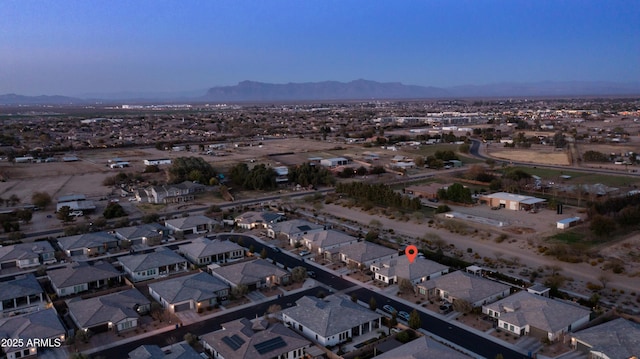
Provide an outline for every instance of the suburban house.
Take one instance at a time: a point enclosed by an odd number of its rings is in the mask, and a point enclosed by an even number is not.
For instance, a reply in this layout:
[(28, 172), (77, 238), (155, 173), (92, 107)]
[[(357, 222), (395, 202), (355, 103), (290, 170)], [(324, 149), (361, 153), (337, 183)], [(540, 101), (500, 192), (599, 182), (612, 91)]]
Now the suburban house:
[(128, 353), (128, 359), (202, 359), (202, 358), (195, 349), (188, 344), (183, 342), (184, 343), (178, 343), (168, 346), (163, 349), (156, 345), (143, 345)]
[(332, 346), (345, 342), (354, 337), (376, 331), (381, 325), (381, 315), (359, 305), (346, 298), (332, 295), (323, 299), (307, 296), (303, 297), (296, 301), (296, 306), (288, 308), (282, 311), (282, 316), (284, 324), (300, 333), (304, 336), (324, 346)]
[(590, 309), (571, 303), (561, 301), (533, 294), (526, 291), (522, 291), (494, 303), (483, 306), (482, 312), (497, 320), (498, 328), (517, 336), (530, 335), (545, 340), (556, 341), (565, 333), (570, 332), (585, 325), (590, 319)]
[(193, 310), (203, 309), (218, 304), (227, 298), (229, 291), (229, 285), (225, 282), (205, 272), (197, 273), (156, 282), (149, 284), (149, 294), (165, 308), (174, 313), (190, 309)]
[(47, 275), (51, 282), (53, 288), (59, 297), (75, 294), (92, 289), (98, 289), (108, 285), (110, 283), (120, 283), (122, 274), (110, 264), (105, 262), (98, 262), (92, 265), (85, 263), (76, 263), (68, 264), (64, 267), (47, 271)]
[(493, 208), (504, 208), (512, 210), (526, 210), (526, 211), (540, 208), (546, 201), (545, 199), (534, 197), (503, 192), (499, 192), (491, 194), (484, 195), (479, 198), (479, 202), (482, 204), (486, 204)]
[(203, 215), (197, 215), (193, 216), (182, 217), (165, 221), (165, 226), (169, 229), (170, 233), (187, 235), (188, 234), (194, 234), (207, 233), (213, 229), (217, 222), (210, 218)]
[(306, 357), (305, 349), (311, 345), (310, 341), (302, 337), (298, 334), (280, 323), (272, 323), (262, 318), (257, 318), (253, 322), (246, 318), (242, 318), (231, 322), (223, 323), (221, 329), (201, 336), (201, 341), (204, 348), (215, 359), (270, 359), (274, 358), (291, 359), (301, 359)]
[[(377, 359), (412, 359), (427, 358), (450, 359), (469, 359), (469, 356), (436, 341), (427, 336), (422, 336), (410, 342), (387, 351), (375, 357)], [(376, 352), (380, 353), (381, 349), (377, 348)]]
[[(431, 279), (434, 279), (449, 272), (449, 267), (427, 259), (418, 257), (411, 262), (405, 258), (397, 258), (370, 265), (371, 272), (374, 272), (374, 279), (390, 285), (397, 283), (402, 279), (410, 280), (412, 284), (417, 285)], [(425, 292), (420, 294), (427, 294)]]
[(18, 268), (23, 269), (56, 262), (54, 249), (48, 241), (36, 241), (38, 242), (16, 244), (0, 247), (0, 270), (10, 268)]
[(63, 207), (69, 207), (71, 211), (80, 211), (84, 212), (93, 211), (97, 208), (96, 207), (92, 200), (87, 200), (85, 195), (81, 194), (72, 194), (68, 195), (62, 196), (57, 199), (56, 212), (60, 210)]
[(243, 258), (245, 254), (245, 248), (233, 242), (226, 240), (213, 240), (202, 237), (192, 241), (191, 243), (179, 246), (178, 252), (182, 254), (192, 263), (196, 265), (207, 265), (213, 263), (222, 264)]
[(33, 274), (28, 274), (15, 277), (13, 280), (0, 282), (0, 310), (3, 316), (8, 316), (12, 314), (44, 309), (47, 304), (44, 292), (39, 283)]
[(462, 271), (456, 271), (433, 279), (429, 281), (418, 284), (418, 291), (428, 293), (429, 297), (434, 296), (451, 303), (457, 300), (463, 300), (468, 302), (474, 307), (479, 307), (486, 304), (508, 296), (510, 292), (510, 286)]
[(373, 243), (364, 241), (342, 246), (336, 249), (328, 250), (327, 252), (339, 251), (339, 259), (350, 267), (361, 267), (368, 268), (370, 265), (384, 261), (389, 260), (398, 256), (398, 251), (390, 248)]
[(324, 230), (324, 226), (300, 219), (296, 219), (275, 223), (269, 226), (267, 230), (267, 236), (270, 238), (276, 238), (280, 236), (284, 237), (292, 247), (298, 242), (299, 242), (301, 237), (306, 234)]
[(242, 285), (246, 285), (250, 291), (264, 287), (268, 287), (272, 285), (285, 285), (289, 283), (291, 279), (291, 274), (275, 265), (263, 259), (258, 258), (254, 260), (236, 263), (221, 267), (214, 264), (207, 266), (211, 274), (220, 278), (226, 282), (232, 287)]
[(140, 189), (136, 191), (136, 199), (140, 202), (144, 202), (160, 204), (165, 203), (179, 203), (191, 201), (195, 199), (195, 195), (205, 191), (206, 186), (190, 181), (186, 181), (178, 184), (155, 186), (151, 186), (146, 188)]
[(26, 343), (33, 343), (34, 338), (45, 340), (49, 339), (53, 346), (58, 343), (62, 346), (66, 339), (67, 333), (56, 312), (53, 308), (33, 312), (23, 316), (13, 317), (5, 319), (0, 319), (0, 338), (8, 338), (16, 340), (21, 340), (26, 346), (3, 346), (2, 349), (6, 355), (6, 359), (12, 359), (28, 357), (36, 357), (38, 354), (38, 345), (27, 346)]
[(186, 259), (173, 251), (163, 247), (161, 247), (150, 253), (128, 255), (118, 258), (119, 262), (130, 279), (135, 282), (157, 278), (188, 270), (188, 263)]
[(149, 224), (141, 224), (141, 225), (118, 228), (114, 230), (115, 237), (122, 243), (126, 243), (131, 246), (142, 245), (152, 246), (161, 244), (162, 241), (168, 233), (168, 229), (165, 227), (157, 223), (151, 223)]
[(277, 213), (268, 211), (248, 211), (234, 218), (234, 222), (237, 227), (245, 229), (265, 228), (281, 220), (283, 216)]
[(137, 328), (141, 314), (147, 313), (150, 309), (150, 301), (140, 292), (137, 289), (133, 288), (127, 290), (106, 295), (87, 299), (75, 298), (66, 301), (70, 316), (73, 321), (80, 330), (89, 330), (95, 334), (112, 330), (116, 332), (121, 332)]
[(588, 355), (589, 358), (598, 359), (631, 358), (640, 358), (640, 324), (634, 322), (623, 318), (619, 318), (614, 320), (585, 329), (572, 334), (571, 343), (573, 348)]
[(68, 256), (88, 255), (98, 255), (106, 253), (111, 249), (118, 247), (118, 239), (106, 232), (91, 232), (84, 234), (59, 238), (58, 243), (60, 247)]
[(322, 254), (326, 251), (346, 245), (357, 243), (358, 239), (343, 232), (332, 230), (325, 230), (316, 232), (304, 234), (301, 239), (302, 244), (315, 254)]

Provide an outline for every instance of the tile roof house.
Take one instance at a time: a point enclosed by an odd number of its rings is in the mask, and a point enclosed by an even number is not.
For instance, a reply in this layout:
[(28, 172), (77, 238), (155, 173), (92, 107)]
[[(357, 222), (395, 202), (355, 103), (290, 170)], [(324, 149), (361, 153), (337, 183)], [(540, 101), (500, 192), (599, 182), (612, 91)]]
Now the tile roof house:
[(215, 358), (220, 359), (268, 359), (275, 358), (298, 359), (305, 358), (305, 349), (311, 345), (309, 341), (280, 323), (271, 323), (261, 318), (252, 321), (243, 318), (230, 322), (224, 323), (221, 330), (202, 335), (201, 339), (204, 349)]
[(266, 228), (270, 225), (275, 223), (281, 220), (283, 216), (277, 213), (272, 212), (268, 211), (249, 211), (235, 217), (234, 221), (237, 226), (241, 228), (247, 229), (260, 228)]
[(26, 346), (27, 343), (35, 338), (46, 340), (49, 339), (52, 346), (61, 345), (66, 339), (66, 330), (64, 326), (61, 322), (55, 310), (51, 308), (30, 313), (26, 315), (17, 317), (11, 317), (7, 319), (0, 319), (0, 338), (22, 339), (26, 347), (2, 347), (8, 359), (28, 357), (35, 357), (38, 353), (38, 346)]
[(571, 343), (572, 347), (577, 350), (588, 354), (590, 358), (606, 359), (623, 358), (636, 358), (640, 357), (640, 324), (631, 321), (623, 318), (619, 318), (614, 320), (576, 332), (572, 334)]
[(296, 219), (275, 223), (269, 226), (267, 230), (267, 236), (271, 238), (276, 238), (277, 236), (281, 236), (288, 240), (290, 245), (294, 246), (298, 242), (303, 235), (324, 230), (324, 226), (300, 219)]
[(74, 298), (66, 301), (70, 316), (73, 321), (80, 330), (89, 330), (95, 334), (112, 330), (117, 332), (121, 332), (137, 328), (140, 315), (150, 311), (150, 301), (141, 293), (137, 289), (133, 288), (127, 290), (106, 295), (87, 299)]
[(498, 328), (518, 336), (529, 335), (545, 340), (553, 341), (558, 340), (563, 333), (570, 332), (585, 325), (590, 319), (590, 309), (571, 303), (561, 301), (533, 294), (526, 291), (521, 291), (494, 303), (482, 306), (483, 312), (498, 321)]
[(449, 267), (433, 261), (423, 258), (416, 258), (412, 263), (405, 257), (401, 257), (370, 265), (370, 269), (374, 272), (374, 279), (389, 284), (397, 283), (402, 279), (406, 279), (411, 281), (415, 285), (448, 273)]
[(214, 264), (208, 267), (212, 275), (219, 277), (228, 283), (233, 287), (240, 285), (246, 285), (250, 290), (254, 290), (260, 288), (272, 285), (281, 285), (288, 284), (292, 278), (290, 273), (263, 259), (259, 258), (255, 260), (237, 263), (220, 267)]
[(157, 278), (188, 270), (188, 263), (186, 259), (173, 251), (164, 247), (160, 247), (153, 252), (123, 256), (118, 259), (128, 277), (134, 282)]
[(0, 247), (0, 270), (15, 267), (23, 269), (24, 268), (36, 267), (42, 264), (54, 263), (56, 262), (54, 249), (48, 241), (39, 241), (37, 242), (16, 244)]
[(282, 311), (283, 322), (289, 327), (299, 332), (304, 336), (313, 340), (325, 346), (330, 346), (345, 342), (350, 338), (375, 331), (381, 324), (381, 315), (357, 304), (346, 298), (339, 296), (329, 296), (323, 299), (306, 296), (296, 301), (296, 306), (288, 308)]
[(213, 229), (217, 222), (211, 218), (201, 215), (193, 215), (195, 216), (190, 216), (167, 220), (165, 222), (165, 226), (169, 229), (170, 233), (180, 233), (185, 235), (189, 234), (193, 234), (206, 233)]
[(200, 272), (194, 274), (178, 277), (149, 284), (149, 294), (163, 306), (173, 313), (189, 309), (193, 310), (202, 309), (217, 304), (226, 299), (229, 292), (229, 285), (224, 281), (205, 272)]
[(160, 244), (162, 240), (168, 233), (168, 229), (160, 224), (154, 223), (143, 224), (142, 225), (119, 228), (114, 230), (115, 237), (122, 242), (126, 242), (132, 246), (141, 244), (151, 246)]
[(330, 250), (327, 252), (339, 251), (339, 256), (340, 260), (349, 266), (368, 267), (373, 264), (377, 263), (397, 257), (399, 251), (373, 243), (363, 241), (342, 246), (336, 249)]
[(55, 291), (59, 297), (76, 294), (91, 289), (97, 289), (105, 286), (111, 282), (120, 282), (122, 274), (110, 264), (105, 262), (98, 262), (93, 265), (85, 263), (77, 263), (67, 264), (65, 267), (48, 271), (47, 274)]
[(446, 359), (469, 359), (468, 356), (457, 351), (426, 336), (422, 336), (410, 342), (376, 356), (375, 359), (427, 359), (431, 358)]
[(175, 343), (164, 350), (156, 345), (143, 345), (128, 353), (128, 358), (131, 359), (203, 359), (191, 346), (186, 343)]
[(16, 276), (13, 280), (0, 282), (0, 312), (4, 315), (10, 315), (14, 313), (38, 310), (45, 308), (47, 303), (44, 295), (44, 291), (33, 274), (25, 274), (27, 275)]
[(223, 241), (219, 240), (213, 240), (202, 237), (192, 241), (191, 243), (179, 246), (178, 252), (183, 254), (190, 262), (196, 265), (207, 265), (212, 263), (221, 264), (227, 263), (227, 262), (243, 258), (245, 254), (245, 248), (233, 242), (227, 240)]
[(92, 232), (84, 234), (66, 237), (58, 238), (58, 243), (61, 249), (69, 256), (105, 254), (109, 249), (116, 248), (118, 244), (118, 239), (106, 232)]
[(310, 233), (303, 235), (301, 241), (303, 245), (313, 252), (318, 254), (322, 254), (326, 251), (335, 248), (345, 245), (356, 243), (358, 239), (343, 232), (332, 230), (324, 230), (321, 231)]
[(452, 303), (456, 300), (464, 300), (470, 303), (474, 307), (478, 307), (505, 297), (509, 295), (510, 291), (510, 286), (462, 271), (455, 271), (418, 285), (418, 290), (423, 291), (428, 290), (428, 296), (434, 295), (439, 298)]

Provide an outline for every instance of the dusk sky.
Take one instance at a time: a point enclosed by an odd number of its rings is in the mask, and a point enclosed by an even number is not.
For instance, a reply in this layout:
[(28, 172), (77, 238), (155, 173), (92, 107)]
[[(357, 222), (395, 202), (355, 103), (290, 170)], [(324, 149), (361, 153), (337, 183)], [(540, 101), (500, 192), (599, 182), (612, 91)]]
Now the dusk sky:
[(640, 1), (592, 0), (528, 0), (428, 0), (412, 1), (340, 0), (244, 1), (240, 0), (182, 1), (139, 0), (113, 1), (56, 1), (2, 0), (0, 4), (0, 94), (13, 93), (27, 95), (56, 94), (78, 96), (89, 93), (203, 90), (213, 86), (232, 85), (244, 80), (277, 83), (335, 80), (346, 82), (357, 79), (440, 87), (507, 82), (574, 81), (640, 82)]

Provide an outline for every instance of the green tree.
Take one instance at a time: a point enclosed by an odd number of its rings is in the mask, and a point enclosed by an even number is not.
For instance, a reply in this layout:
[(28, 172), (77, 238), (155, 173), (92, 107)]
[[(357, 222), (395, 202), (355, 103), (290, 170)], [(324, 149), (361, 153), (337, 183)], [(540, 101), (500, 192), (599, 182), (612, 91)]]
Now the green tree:
[(261, 252), (260, 253), (260, 258), (262, 259), (266, 259), (268, 255), (266, 248), (262, 248)]
[(374, 297), (371, 297), (369, 301), (369, 309), (373, 311), (375, 311), (377, 308), (377, 303)]
[(415, 330), (419, 329), (422, 325), (421, 319), (420, 315), (417, 310), (414, 309), (410, 314), (408, 322), (408, 324), (410, 328)]
[(412, 292), (414, 291), (414, 287), (412, 282), (409, 279), (405, 278), (401, 278), (399, 281), (398, 286), (399, 284), (399, 289), (403, 292), (408, 292), (406, 293)]
[(16, 213), (16, 217), (21, 220), (25, 222), (25, 223), (29, 223), (31, 221), (33, 214), (31, 210), (23, 209), (22, 210), (18, 210)]
[(127, 214), (123, 207), (118, 203), (110, 202), (107, 206), (103, 213), (104, 218), (109, 219), (127, 216)]
[(69, 222), (73, 219), (72, 218), (70, 214), (72, 212), (70, 207), (68, 206), (63, 206), (56, 212), (56, 217), (61, 220), (65, 223)]
[(590, 230), (598, 236), (604, 236), (612, 233), (616, 228), (616, 224), (614, 220), (609, 217), (601, 215), (596, 215), (591, 219)]
[(292, 280), (295, 282), (300, 282), (304, 281), (307, 277), (307, 270), (306, 268), (301, 266), (297, 266), (297, 267), (292, 268), (291, 272)]
[(388, 324), (388, 332), (390, 336), (391, 330), (391, 329), (398, 325), (397, 316), (398, 315), (394, 312), (387, 322)]
[(245, 296), (248, 292), (248, 288), (245, 284), (241, 284), (237, 286), (236, 286), (231, 289), (231, 296), (235, 299), (239, 299)]
[(51, 197), (48, 193), (44, 192), (34, 192), (31, 197), (32, 203), (36, 206), (43, 209), (47, 207), (52, 201)]

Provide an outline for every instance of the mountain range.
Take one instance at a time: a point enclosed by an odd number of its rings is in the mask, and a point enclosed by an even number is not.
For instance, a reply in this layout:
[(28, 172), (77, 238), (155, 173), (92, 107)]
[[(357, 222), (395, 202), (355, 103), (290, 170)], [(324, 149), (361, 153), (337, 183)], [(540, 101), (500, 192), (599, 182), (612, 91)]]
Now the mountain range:
[(0, 95), (0, 105), (77, 105), (101, 103), (150, 103), (159, 101), (166, 102), (267, 102), (329, 100), (363, 100), (463, 98), (564, 97), (591, 96), (627, 96), (640, 95), (640, 82), (619, 83), (615, 82), (589, 82), (583, 81), (563, 82), (508, 83), (446, 87), (407, 85), (397, 82), (389, 82), (385, 83), (360, 79), (349, 82), (326, 81), (322, 82), (276, 84), (251, 81), (244, 81), (232, 86), (218, 86), (202, 91), (143, 93), (128, 92), (124, 93), (94, 93), (83, 97), (53, 96), (27, 96), (12, 94)]

